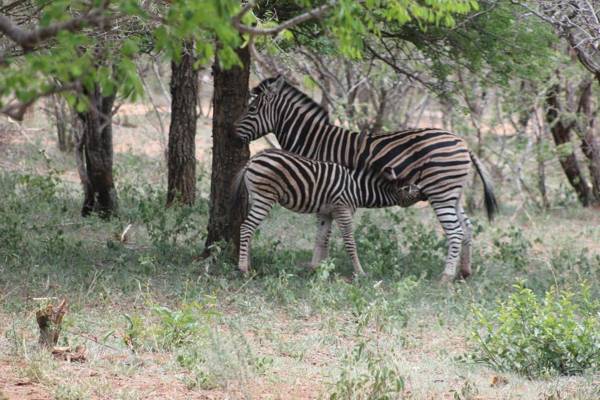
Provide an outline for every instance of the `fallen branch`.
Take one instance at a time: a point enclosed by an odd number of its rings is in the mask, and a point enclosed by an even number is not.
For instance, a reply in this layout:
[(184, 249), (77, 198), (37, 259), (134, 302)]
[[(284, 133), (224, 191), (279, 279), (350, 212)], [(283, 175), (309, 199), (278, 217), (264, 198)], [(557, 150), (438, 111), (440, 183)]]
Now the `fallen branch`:
[(70, 362), (84, 362), (86, 359), (86, 349), (84, 345), (79, 345), (73, 350), (70, 346), (62, 347), (55, 346), (52, 350), (52, 355), (57, 358)]

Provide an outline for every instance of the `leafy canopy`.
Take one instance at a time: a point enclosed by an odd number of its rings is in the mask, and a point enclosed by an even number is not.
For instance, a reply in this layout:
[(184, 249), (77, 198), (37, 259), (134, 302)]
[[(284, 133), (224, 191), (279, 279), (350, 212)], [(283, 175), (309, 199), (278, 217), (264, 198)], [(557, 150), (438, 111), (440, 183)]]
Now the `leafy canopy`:
[[(124, 97), (132, 100), (142, 95), (143, 89), (136, 69), (135, 60), (142, 52), (156, 52), (168, 59), (179, 59), (183, 41), (194, 40), (198, 64), (210, 62), (215, 54), (215, 41), (220, 63), (226, 68), (239, 63), (234, 50), (251, 38), (248, 34), (241, 35), (232, 20), (239, 15), (243, 5), (239, 0), (174, 0), (167, 3), (142, 3), (135, 0), (93, 0), (91, 6), (102, 10), (107, 23), (72, 31), (62, 30), (55, 36), (37, 45), (33, 51), (13, 47), (13, 54), (4, 54), (0, 70), (0, 108), (9, 99), (14, 98), (23, 103), (29, 103), (41, 95), (66, 90), (77, 93), (99, 87), (103, 93), (110, 94), (117, 92)], [(330, 4), (321, 22), (325, 29), (324, 33), (337, 43), (338, 50), (346, 56), (357, 58), (362, 56), (364, 39), (372, 35), (379, 36), (385, 23), (400, 25), (413, 21), (420, 26), (453, 26), (456, 22), (454, 15), (468, 13), (478, 8), (476, 0), (429, 0), (421, 1), (397, 0), (335, 0), (328, 3), (318, 1), (299, 0), (286, 2), (259, 1), (254, 9), (272, 10), (286, 4), (291, 11), (289, 19), (315, 8)], [(39, 14), (25, 16), (39, 27), (51, 27), (59, 23), (79, 18), (90, 11), (90, 3), (82, 0), (56, 0), (52, 2), (37, 0)], [(258, 19), (254, 12), (247, 12), (239, 19), (243, 25), (261, 27), (281, 23), (286, 20), (272, 18), (264, 22)], [(80, 109), (85, 109), (85, 98), (72, 95), (67, 98)]]

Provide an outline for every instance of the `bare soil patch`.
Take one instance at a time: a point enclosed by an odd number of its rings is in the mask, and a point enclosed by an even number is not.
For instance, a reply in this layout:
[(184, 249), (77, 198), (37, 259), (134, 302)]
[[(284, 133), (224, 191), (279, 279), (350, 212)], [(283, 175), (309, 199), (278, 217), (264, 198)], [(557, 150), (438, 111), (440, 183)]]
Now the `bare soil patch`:
[(48, 400), (52, 398), (42, 386), (29, 380), (28, 378), (21, 377), (18, 371), (24, 367), (24, 365), (17, 365), (14, 361), (10, 362), (6, 360), (0, 360), (0, 400)]

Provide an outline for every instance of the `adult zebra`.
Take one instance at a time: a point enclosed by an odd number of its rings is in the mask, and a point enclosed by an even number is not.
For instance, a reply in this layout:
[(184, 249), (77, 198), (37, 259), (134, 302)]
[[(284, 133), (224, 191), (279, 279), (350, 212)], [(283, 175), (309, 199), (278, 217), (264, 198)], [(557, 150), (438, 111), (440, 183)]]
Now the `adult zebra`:
[(270, 133), (274, 133), (283, 149), (316, 160), (338, 163), (351, 168), (360, 165), (380, 173), (389, 180), (398, 181), (403, 185), (416, 184), (433, 208), (448, 240), (448, 251), (442, 279), (448, 281), (455, 279), (459, 262), (461, 275), (466, 278), (471, 274), (471, 252), (472, 226), (460, 203), (462, 192), (467, 183), (472, 162), (482, 179), (487, 213), (490, 221), (497, 210), (497, 205), (490, 180), (486, 176), (480, 162), (468, 149), (465, 142), (459, 137), (449, 132), (436, 129), (416, 129), (369, 137), (365, 141), (361, 135), (330, 123), (328, 113), (308, 96), (284, 80), (283, 76), (264, 80), (251, 91), (252, 99), (246, 112), (236, 123), (236, 134), (241, 140), (248, 142)]

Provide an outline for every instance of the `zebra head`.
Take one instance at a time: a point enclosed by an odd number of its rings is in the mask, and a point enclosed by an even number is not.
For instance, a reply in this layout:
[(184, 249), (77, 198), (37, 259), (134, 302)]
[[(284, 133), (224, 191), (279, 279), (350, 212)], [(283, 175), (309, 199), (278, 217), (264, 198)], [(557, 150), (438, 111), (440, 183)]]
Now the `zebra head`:
[(281, 75), (276, 78), (269, 78), (264, 80), (250, 92), (250, 102), (248, 107), (244, 113), (236, 123), (236, 136), (246, 144), (269, 133), (274, 132), (277, 121), (278, 115), (276, 108), (277, 99), (285, 84), (285, 78)]

